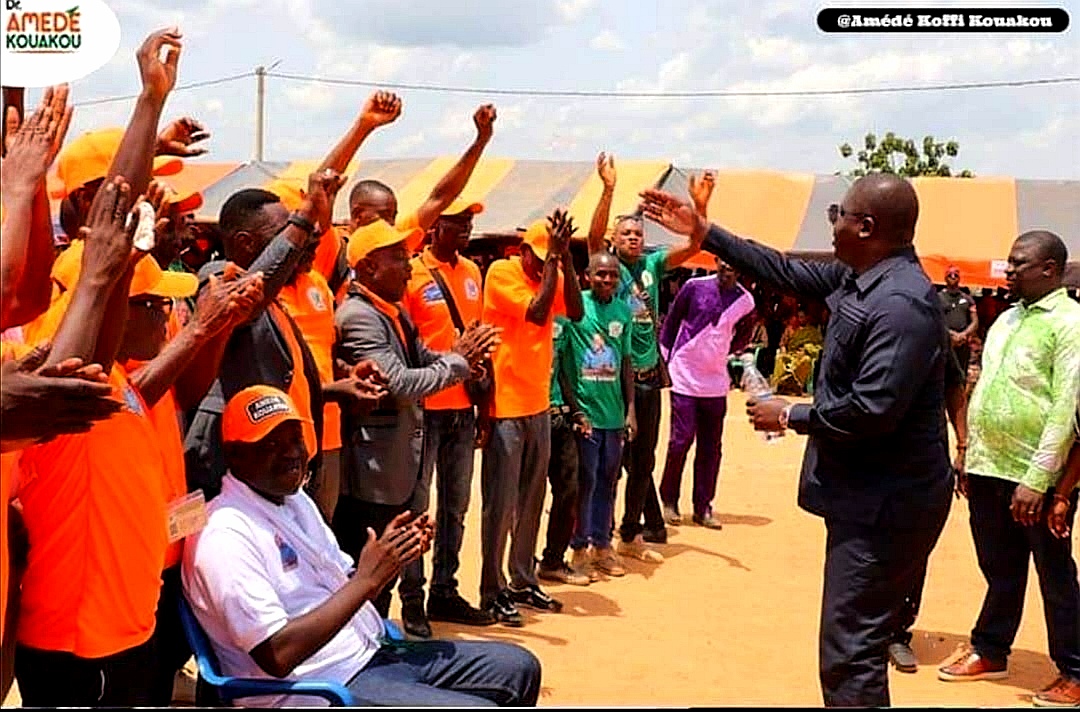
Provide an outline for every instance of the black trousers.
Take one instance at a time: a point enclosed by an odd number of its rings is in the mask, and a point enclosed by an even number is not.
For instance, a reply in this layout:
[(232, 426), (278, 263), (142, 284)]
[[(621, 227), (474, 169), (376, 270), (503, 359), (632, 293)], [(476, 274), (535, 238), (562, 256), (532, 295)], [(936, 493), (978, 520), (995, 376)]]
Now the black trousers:
[(872, 525), (826, 518), (827, 536), (819, 646), (820, 678), (825, 706), (886, 706), (890, 705), (887, 664), (887, 646), (891, 642), (908, 595), (925, 571), (928, 558), (936, 543), (947, 518), (952, 496), (952, 477), (944, 478), (925, 491), (886, 501), (877, 521)]
[(548, 478), (551, 486), (552, 498), (542, 562), (547, 568), (555, 568), (564, 562), (564, 556), (571, 539), (577, 515), (577, 504), (579, 457), (577, 441), (569, 414), (552, 414), (551, 419), (551, 453), (548, 469)]
[[(1021, 620), (1029, 570), (1029, 560), (1033, 557), (1043, 599), (1050, 656), (1062, 674), (1080, 681), (1080, 584), (1072, 551), (1072, 537), (1057, 539), (1049, 530), (1044, 516), (1035, 526), (1027, 527), (1015, 522), (1010, 511), (1011, 499), (1017, 484), (1006, 480), (972, 474), (969, 478), (970, 523), (979, 565), (988, 585), (980, 614), (972, 632), (972, 645), (982, 655), (995, 662), (1006, 662)], [(1077, 511), (1077, 491), (1073, 491), (1067, 521), (1071, 527)]]
[(19, 645), (16, 651), (16, 677), (24, 707), (117, 707), (150, 706), (155, 672), (155, 641), (152, 636), (149, 641), (139, 646), (102, 658), (82, 658), (66, 652), (46, 651)]
[[(408, 502), (397, 505), (387, 505), (368, 502), (347, 496), (340, 496), (334, 514), (331, 527), (342, 550), (357, 560), (367, 540), (367, 527), (373, 528), (377, 537), (381, 537), (386, 526), (397, 516), (408, 509)], [(397, 580), (396, 576), (384, 588), (373, 602), (375, 607), (383, 618), (388, 618), (392, 592)]]
[[(664, 531), (665, 527), (653, 474), (655, 466), (661, 411), (661, 390), (635, 385), (635, 407), (638, 429), (636, 436), (624, 449), (623, 464), (628, 476), (626, 484), (624, 517), (620, 529), (620, 534), (623, 542), (630, 542), (645, 529), (652, 531)], [(640, 523), (644, 515), (644, 528)]]
[(186, 663), (193, 653), (185, 635), (180, 619), (178, 606), (182, 591), (180, 564), (164, 571), (162, 578), (162, 585), (158, 604), (154, 637), (156, 661), (150, 704), (154, 706), (166, 707), (171, 705), (175, 675)]

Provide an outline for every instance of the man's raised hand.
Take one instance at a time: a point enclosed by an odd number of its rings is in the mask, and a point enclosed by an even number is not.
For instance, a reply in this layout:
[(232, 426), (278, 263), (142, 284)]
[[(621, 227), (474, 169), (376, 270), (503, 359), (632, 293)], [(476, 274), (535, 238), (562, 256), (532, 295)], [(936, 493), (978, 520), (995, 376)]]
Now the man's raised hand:
[(601, 152), (597, 159), (597, 172), (605, 188), (610, 190), (615, 188), (617, 177), (614, 161), (614, 155)]
[(371, 129), (377, 128), (392, 123), (400, 116), (402, 109), (402, 101), (396, 94), (386, 91), (378, 91), (371, 95), (364, 104), (361, 115), (361, 121)]
[(474, 114), (473, 119), (480, 139), (486, 141), (492, 137), (494, 128), (493, 125), (496, 119), (496, 110), (494, 104), (486, 104), (479, 107)]
[(688, 192), (695, 208), (700, 215), (706, 216), (708, 204), (715, 187), (715, 174), (711, 171), (706, 171), (699, 177), (693, 174), (690, 175)]
[[(180, 30), (176, 27), (157, 31), (148, 36), (136, 54), (144, 91), (149, 92), (153, 97), (163, 100), (175, 86), (180, 52), (182, 47)], [(166, 53), (164, 58), (161, 57), (163, 48)]]
[(669, 193), (659, 190), (651, 189), (640, 192), (640, 196), (643, 200), (642, 205), (642, 210), (647, 217), (673, 233), (691, 237), (692, 239), (703, 238), (708, 227), (708, 223), (701, 217), (690, 203), (682, 200)]

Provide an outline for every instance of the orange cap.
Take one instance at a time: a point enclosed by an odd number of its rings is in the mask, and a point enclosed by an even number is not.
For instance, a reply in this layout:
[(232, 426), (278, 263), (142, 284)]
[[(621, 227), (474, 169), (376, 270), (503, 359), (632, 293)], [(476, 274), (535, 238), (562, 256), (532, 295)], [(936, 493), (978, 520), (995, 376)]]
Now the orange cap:
[(459, 197), (452, 202), (441, 214), (441, 216), (453, 216), (468, 212), (474, 215), (484, 212), (484, 208), (483, 204), (478, 202), (470, 202)]
[(241, 442), (252, 443), (259, 442), (278, 426), (284, 422), (293, 421), (310, 424), (312, 419), (302, 416), (287, 394), (271, 386), (263, 385), (255, 385), (245, 389), (231, 398), (225, 407), (221, 422), (223, 442)]
[(266, 186), (265, 190), (277, 195), (283, 205), (290, 211), (295, 211), (300, 208), (305, 198), (305, 191), (298, 181), (294, 181), (280, 178), (276, 178)]
[(172, 189), (167, 182), (163, 181), (169, 189), (165, 199), (166, 203), (172, 205), (177, 212), (181, 214), (195, 211), (202, 207), (204, 201), (201, 192), (193, 190), (187, 190), (182, 192), (178, 192)]
[(404, 231), (400, 230), (381, 219), (361, 227), (354, 231), (348, 240), (347, 251), (347, 259), (350, 266), (354, 266), (363, 258), (375, 250), (405, 242), (409, 244), (423, 236), (423, 231), (418, 228)]
[(546, 219), (541, 219), (532, 223), (524, 232), (522, 236), (522, 245), (528, 245), (540, 260), (546, 260), (548, 254), (550, 238)]
[[(94, 180), (105, 177), (119, 148), (125, 131), (119, 127), (86, 132), (62, 148), (58, 157), (55, 178), (49, 188), (50, 197), (54, 199), (62, 199), (80, 187)], [(158, 156), (153, 159), (153, 176), (173, 175), (183, 168), (183, 160), (174, 156)]]
[[(173, 298), (186, 298), (194, 295), (198, 289), (198, 278), (192, 274), (162, 270), (152, 255), (146, 255), (136, 264), (129, 292), (129, 296), (150, 295)], [(67, 290), (72, 290), (76, 284), (81, 270), (82, 257), (85, 247), (85, 240), (81, 239), (73, 242), (71, 246), (57, 257), (52, 272), (52, 278)]]

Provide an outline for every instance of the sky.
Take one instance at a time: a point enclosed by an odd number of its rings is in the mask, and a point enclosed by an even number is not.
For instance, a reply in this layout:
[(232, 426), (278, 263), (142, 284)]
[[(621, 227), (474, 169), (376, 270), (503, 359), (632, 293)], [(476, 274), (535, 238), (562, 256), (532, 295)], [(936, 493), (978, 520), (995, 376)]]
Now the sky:
[[(816, 27), (817, 3), (777, 0), (751, 3), (703, 0), (105, 0), (120, 19), (121, 48), (106, 66), (73, 84), (74, 102), (133, 94), (140, 88), (133, 52), (151, 30), (177, 24), (185, 36), (179, 84), (214, 80), (278, 62), (277, 72), (361, 81), (497, 89), (658, 91), (733, 90), (814, 90), (1033, 79), (1078, 75), (1080, 1), (1053, 2), (1071, 10), (1073, 27), (1063, 34), (825, 34)], [(706, 98), (587, 98), (492, 96), (401, 89), (404, 111), (396, 123), (375, 133), (361, 148), (361, 158), (429, 157), (461, 153), (475, 135), (471, 114), (481, 103), (494, 102), (499, 116), (487, 155), (520, 159), (591, 160), (603, 149), (622, 159), (668, 160), (679, 166), (831, 173), (851, 167), (836, 148), (845, 141), (857, 146), (868, 131), (920, 139), (927, 134), (960, 142), (960, 153), (951, 166), (985, 176), (1080, 179), (1080, 83), (1053, 86), (853, 96)], [(271, 77), (267, 80), (265, 160), (320, 159), (352, 122), (372, 88), (306, 83)], [(210, 160), (251, 160), (254, 152), (255, 76), (173, 93), (164, 116), (193, 115), (212, 131)], [(133, 101), (77, 107), (72, 135), (89, 128), (126, 123)], [(966, 4), (922, 0), (912, 6), (950, 7)], [(903, 7), (903, 0), (875, 4)]]

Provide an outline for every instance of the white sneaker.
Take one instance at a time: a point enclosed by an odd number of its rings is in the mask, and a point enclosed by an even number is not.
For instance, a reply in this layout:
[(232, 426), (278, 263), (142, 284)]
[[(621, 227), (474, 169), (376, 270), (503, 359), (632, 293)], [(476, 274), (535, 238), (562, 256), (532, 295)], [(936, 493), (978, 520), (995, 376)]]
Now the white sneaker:
[(632, 542), (626, 542), (620, 541), (618, 545), (618, 550), (619, 554), (648, 563), (658, 564), (663, 562), (664, 558), (662, 554), (648, 547), (644, 542), (643, 535), (638, 534)]

